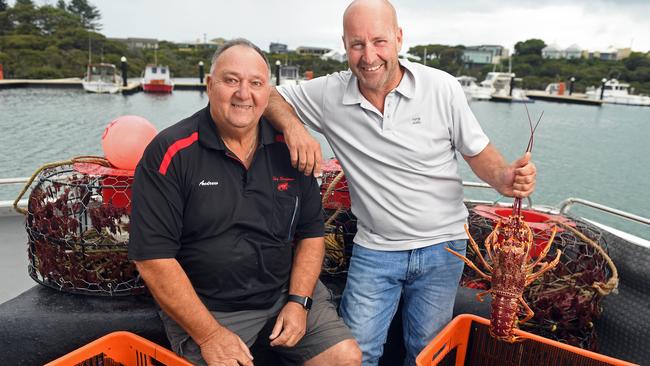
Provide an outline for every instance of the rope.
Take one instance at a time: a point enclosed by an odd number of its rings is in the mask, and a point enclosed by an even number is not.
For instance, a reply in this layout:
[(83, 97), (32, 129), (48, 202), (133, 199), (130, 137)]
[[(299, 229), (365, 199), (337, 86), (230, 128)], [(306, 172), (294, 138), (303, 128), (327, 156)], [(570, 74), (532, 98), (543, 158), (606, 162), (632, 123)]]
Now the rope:
[(579, 231), (573, 227), (562, 222), (554, 221), (556, 223), (560, 225), (564, 228), (572, 232), (572, 233), (591, 246), (604, 258), (612, 272), (611, 278), (605, 283), (597, 281), (592, 284), (592, 287), (598, 291), (600, 295), (605, 296), (609, 294), (617, 289), (619, 280), (617, 268), (609, 256), (602, 247)]
[(45, 164), (36, 170), (31, 176), (13, 203), (13, 207), (15, 211), (24, 215), (28, 215), (28, 210), (18, 206), (19, 202), (25, 193), (29, 188), (39, 173), (46, 169), (54, 168), (60, 166), (64, 165), (68, 165), (76, 163), (91, 163), (109, 167), (111, 166), (109, 162), (103, 157), (91, 156), (79, 156), (69, 160), (54, 162)]
[[(322, 202), (323, 206), (327, 203), (328, 199), (338, 184), (344, 177), (344, 172), (340, 171), (336, 176), (329, 184), (327, 189), (323, 195)], [(329, 226), (339, 214), (343, 211), (343, 207), (338, 207), (335, 211), (325, 222), (325, 227)]]

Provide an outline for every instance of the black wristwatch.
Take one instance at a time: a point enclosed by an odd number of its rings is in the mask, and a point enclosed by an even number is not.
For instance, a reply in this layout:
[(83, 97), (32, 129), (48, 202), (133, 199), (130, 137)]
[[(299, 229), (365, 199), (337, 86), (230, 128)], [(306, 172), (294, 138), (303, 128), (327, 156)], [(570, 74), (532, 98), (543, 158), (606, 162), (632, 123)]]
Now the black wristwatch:
[(301, 305), (302, 305), (305, 310), (310, 310), (312, 305), (312, 298), (308, 296), (290, 295), (292, 294), (288, 295), (288, 301), (293, 302), (295, 302)]

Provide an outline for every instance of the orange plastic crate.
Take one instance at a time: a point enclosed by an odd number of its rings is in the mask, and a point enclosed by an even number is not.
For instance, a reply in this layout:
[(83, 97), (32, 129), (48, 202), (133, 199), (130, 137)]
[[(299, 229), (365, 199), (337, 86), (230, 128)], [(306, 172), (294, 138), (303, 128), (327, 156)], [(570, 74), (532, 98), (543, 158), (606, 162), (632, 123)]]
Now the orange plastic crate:
[(451, 321), (417, 357), (416, 362), (417, 366), (462, 366), (466, 365), (479, 366), (536, 366), (540, 365), (549, 366), (633, 366), (634, 364), (599, 354), (555, 341), (520, 330), (516, 330), (515, 335), (525, 338), (522, 342), (511, 343), (495, 340), (489, 333), (489, 320), (474, 315), (464, 314), (458, 316)]
[(111, 333), (96, 340), (45, 365), (48, 366), (74, 366), (114, 365), (135, 366), (156, 366), (160, 365), (173, 366), (191, 366), (191, 363), (181, 358), (169, 350), (132, 333), (124, 331), (120, 331)]

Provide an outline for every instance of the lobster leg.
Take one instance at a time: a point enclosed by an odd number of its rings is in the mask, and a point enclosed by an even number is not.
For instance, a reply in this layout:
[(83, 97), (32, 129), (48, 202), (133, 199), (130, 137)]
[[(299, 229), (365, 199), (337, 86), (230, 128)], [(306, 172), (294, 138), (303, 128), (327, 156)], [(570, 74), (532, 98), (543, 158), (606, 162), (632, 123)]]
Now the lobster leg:
[(557, 255), (555, 259), (542, 267), (538, 272), (528, 275), (526, 279), (525, 286), (527, 286), (540, 277), (547, 271), (555, 267), (559, 261), (562, 253), (558, 248), (557, 253)]
[(464, 256), (447, 247), (445, 249), (465, 262), (468, 266), (474, 270), (483, 278), (489, 281), (491, 281), (491, 276), (486, 275), (486, 274), (479, 269), (476, 265)]
[(481, 292), (476, 295), (477, 300), (481, 302), (484, 302), (483, 297), (488, 294), (491, 293), (491, 290), (488, 290)]
[(478, 257), (482, 265), (490, 272), (492, 272), (492, 268), (486, 261), (482, 255), (480, 250), (477, 244), (472, 237), (469, 232), (467, 225), (463, 225), (470, 241), (470, 244), (474, 250)]
[(534, 312), (532, 310), (523, 298), (524, 297), (520, 295), (518, 299), (520, 303), (524, 308), (526, 312), (526, 316), (521, 320), (520, 319), (519, 324), (527, 322), (529, 320), (534, 316)]
[(488, 255), (492, 262), (492, 263), (496, 262), (494, 261), (494, 257), (493, 248), (494, 248), (493, 244), (498, 241), (498, 228), (499, 224), (497, 224), (496, 229), (492, 231), (484, 241), (485, 245)]
[(539, 255), (537, 259), (531, 264), (526, 266), (526, 271), (530, 271), (540, 263), (546, 256), (551, 247), (551, 245), (553, 241), (557, 231), (557, 226), (555, 226), (552, 231), (552, 233), (550, 239), (543, 250)]

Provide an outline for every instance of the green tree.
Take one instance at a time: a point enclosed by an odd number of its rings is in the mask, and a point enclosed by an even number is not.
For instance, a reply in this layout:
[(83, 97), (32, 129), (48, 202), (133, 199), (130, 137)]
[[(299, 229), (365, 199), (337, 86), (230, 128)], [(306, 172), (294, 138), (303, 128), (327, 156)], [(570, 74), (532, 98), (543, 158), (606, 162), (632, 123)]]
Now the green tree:
[(538, 39), (531, 39), (521, 42), (517, 42), (515, 45), (515, 54), (518, 55), (540, 55), (540, 57), (542, 53), (542, 49), (547, 46), (542, 40)]
[(89, 4), (87, 0), (71, 0), (70, 4), (67, 6), (67, 10), (76, 15), (80, 18), (84, 28), (91, 30), (101, 30), (101, 25), (99, 22), (101, 18), (101, 14), (99, 10), (93, 5)]
[(83, 26), (78, 18), (66, 11), (56, 7), (46, 5), (37, 9), (36, 14), (35, 24), (43, 35), (50, 35), (68, 28), (82, 28)]
[(30, 0), (17, 0), (13, 7), (7, 10), (8, 16), (13, 28), (13, 33), (18, 34), (37, 34), (39, 31), (35, 24), (36, 19), (35, 4)]
[(11, 24), (7, 10), (8, 10), (8, 6), (5, 0), (0, 0), (0, 36), (7, 34), (12, 30), (12, 24)]

